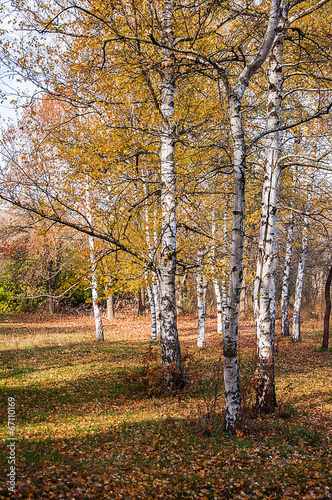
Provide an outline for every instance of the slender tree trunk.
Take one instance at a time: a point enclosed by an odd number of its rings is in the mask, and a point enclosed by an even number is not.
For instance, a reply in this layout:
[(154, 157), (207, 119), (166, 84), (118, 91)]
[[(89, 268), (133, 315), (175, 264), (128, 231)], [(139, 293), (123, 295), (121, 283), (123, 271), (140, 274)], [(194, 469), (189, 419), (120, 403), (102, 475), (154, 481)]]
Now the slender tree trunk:
[(246, 168), (246, 148), (241, 113), (241, 106), (242, 98), (252, 76), (261, 66), (268, 56), (274, 42), (280, 15), (280, 0), (272, 0), (268, 26), (261, 47), (250, 63), (246, 65), (234, 86), (232, 91), (228, 80), (223, 79), (227, 91), (233, 147), (234, 182), (232, 240), (229, 285), (225, 318), (223, 350), (224, 358), (224, 375), (226, 399), (225, 420), (225, 427), (228, 432), (235, 428), (240, 410), (241, 397), (240, 393), (237, 357), (238, 316), (242, 277), (244, 233), (245, 203)]
[(157, 337), (160, 337), (160, 289), (158, 280), (157, 276), (154, 276), (155, 281), (153, 282), (152, 287), (152, 288), (154, 299), (156, 314), (156, 333)]
[(304, 218), (304, 225), (302, 239), (301, 252), (298, 267), (296, 283), (295, 290), (295, 295), (293, 313), (292, 341), (296, 342), (301, 341), (300, 320), (300, 316), (302, 297), (303, 286), (304, 276), (304, 272), (308, 242), (308, 237), (309, 215), (307, 212)]
[(114, 298), (113, 294), (109, 294), (107, 298), (107, 319), (109, 320), (113, 320), (115, 316), (114, 307)]
[(271, 341), (273, 350), (274, 352), (275, 340), (275, 335), (276, 313), (276, 281), (275, 277), (278, 252), (277, 226), (276, 225), (275, 233), (272, 264), (271, 267), (271, 276), (269, 293), (270, 299), (271, 322)]
[(246, 296), (246, 268), (244, 268), (243, 272), (243, 276), (241, 292), (240, 297), (239, 311), (239, 315), (242, 317), (245, 316)]
[(91, 267), (91, 279), (92, 297), (94, 316), (95, 321), (96, 337), (97, 340), (104, 341), (104, 337), (102, 319), (100, 308), (98, 301), (98, 285), (96, 269), (96, 262), (94, 244), (94, 240), (92, 236), (89, 236), (90, 257)]
[(232, 93), (229, 97), (230, 118), (234, 152), (234, 186), (233, 209), (232, 242), (229, 285), (225, 317), (223, 344), (224, 368), (224, 377), (226, 401), (225, 420), (225, 427), (227, 431), (233, 430), (236, 424), (240, 408), (241, 401), (237, 357), (238, 319), (239, 304), (242, 278), (244, 232), (245, 202), (245, 189), (246, 175), (245, 162), (246, 154), (244, 136), (241, 115), (241, 100)]
[[(152, 286), (149, 282), (149, 274), (147, 270), (145, 273), (145, 277), (147, 285), (147, 289), (150, 308), (151, 320), (151, 341), (156, 343), (157, 337), (157, 324), (158, 320), (157, 315), (156, 301), (158, 300), (158, 306), (159, 304), (159, 300), (156, 296), (156, 290), (153, 289), (154, 284), (157, 280), (156, 273), (153, 271), (151, 271), (152, 281)], [(150, 232), (151, 220), (147, 200), (149, 193), (149, 188), (148, 183), (150, 175), (149, 171), (147, 170), (142, 173), (143, 181), (144, 193), (146, 197), (145, 206), (145, 229), (146, 241), (148, 252), (148, 258), (151, 264), (155, 264), (155, 256), (154, 251), (151, 244), (151, 239)], [(159, 306), (158, 311), (159, 313)]]
[(262, 43), (257, 52), (243, 69), (232, 89), (228, 78), (224, 70), (220, 70), (220, 75), (225, 86), (228, 100), (231, 130), (233, 145), (233, 160), (234, 180), (232, 240), (229, 285), (225, 318), (223, 350), (224, 358), (224, 375), (226, 400), (225, 419), (225, 427), (227, 431), (231, 431), (235, 428), (240, 410), (241, 397), (240, 395), (237, 356), (238, 316), (242, 277), (244, 233), (245, 201), (246, 167), (246, 148), (241, 113), (241, 104), (243, 96), (251, 78), (262, 65), (268, 56), (274, 42), (280, 18), (280, 0), (271, 0), (271, 5), (268, 25)]
[[(153, 278), (153, 282), (152, 287), (154, 297), (156, 312), (156, 327), (157, 337), (160, 337), (160, 287), (158, 274), (154, 272), (152, 274)], [(153, 224), (154, 228), (153, 232), (154, 250), (154, 259), (155, 267), (158, 267), (157, 257), (158, 239), (157, 227), (158, 213), (157, 205), (155, 202), (155, 206), (153, 214)]]
[(204, 278), (200, 271), (201, 270), (203, 254), (201, 248), (198, 252), (197, 259), (198, 266), (196, 274), (197, 286), (197, 301), (198, 323), (197, 347), (201, 348), (205, 348), (205, 308), (204, 285)]
[(137, 295), (138, 299), (138, 305), (137, 316), (143, 316), (144, 314), (144, 308), (142, 292), (143, 289), (141, 287), (138, 291)]
[[(88, 237), (89, 243), (90, 252), (91, 274), (91, 279), (92, 299), (96, 333), (96, 339), (100, 341), (104, 341), (104, 336), (102, 318), (100, 307), (98, 301), (98, 285), (96, 265), (96, 258), (95, 253), (94, 238), (91, 236)], [(93, 227), (93, 220), (90, 202), (89, 186), (87, 184), (86, 191), (86, 197), (87, 219), (91, 229)]]
[(331, 302), (330, 291), (332, 279), (332, 266), (331, 266), (327, 279), (325, 287), (325, 301), (326, 305), (324, 319), (324, 328), (323, 337), (322, 348), (324, 349), (328, 349), (329, 337), (329, 325), (331, 309)]
[[(160, 291), (160, 317), (163, 370), (165, 382), (171, 388), (183, 385), (183, 377), (180, 345), (178, 335), (175, 296), (176, 246), (176, 178), (174, 156), (174, 141), (175, 137), (174, 116), (174, 93), (175, 87), (174, 56), (170, 50), (163, 48), (161, 100), (161, 110), (163, 118), (163, 125), (161, 135), (161, 194), (162, 228), (161, 254), (159, 275)], [(163, 28), (163, 42), (168, 46), (173, 46), (174, 42), (173, 26), (174, 16), (174, 0), (165, 0), (164, 5), (162, 24)]]
[[(221, 285), (222, 307), (222, 332), (224, 335), (224, 329), (226, 321), (227, 294), (226, 287), (226, 270), (223, 270), (223, 275)], [(227, 241), (228, 231), (227, 222), (228, 202), (226, 205), (226, 209), (224, 214), (223, 229), (223, 252), (224, 258), (227, 254)], [(241, 296), (241, 291), (240, 294)]]
[(223, 281), (223, 288), (219, 283), (216, 273), (215, 265), (216, 263), (216, 251), (215, 247), (216, 227), (215, 213), (213, 211), (212, 220), (212, 235), (213, 241), (211, 249), (212, 249), (212, 257), (211, 268), (213, 277), (213, 284), (215, 292), (217, 308), (217, 333), (222, 334), (223, 332), (224, 318), (226, 302), (227, 298), (226, 297), (225, 283)]
[(294, 221), (294, 216), (292, 211), (290, 218), (287, 228), (286, 252), (285, 257), (284, 269), (282, 286), (281, 305), (281, 336), (286, 337), (290, 335), (289, 328), (289, 316), (288, 312), (289, 298), (289, 284), (291, 265), (292, 249), (293, 243)]
[(148, 277), (146, 272), (147, 288), (147, 290), (150, 308), (151, 320), (151, 340), (152, 342), (156, 342), (157, 338), (157, 329), (156, 312), (155, 301), (153, 292), (152, 287), (150, 283), (148, 283)]
[(263, 183), (259, 246), (257, 261), (256, 275), (254, 285), (254, 306), (256, 333), (257, 359), (256, 372), (257, 379), (256, 394), (256, 408), (259, 412), (268, 413), (275, 410), (276, 402), (274, 371), (275, 286), (276, 240), (276, 228), (277, 194), (280, 171), (278, 160), (280, 150), (279, 121), (282, 98), (282, 89), (283, 83), (282, 66), (284, 39), (283, 29), (285, 24), (284, 19), (280, 25), (281, 32), (275, 40), (270, 56), (268, 78), (269, 83), (267, 109), (267, 130), (276, 130), (268, 136), (265, 151), (264, 178)]
[(214, 279), (213, 282), (216, 297), (217, 309), (217, 333), (222, 335), (223, 331), (223, 308), (222, 291), (221, 287), (217, 279)]

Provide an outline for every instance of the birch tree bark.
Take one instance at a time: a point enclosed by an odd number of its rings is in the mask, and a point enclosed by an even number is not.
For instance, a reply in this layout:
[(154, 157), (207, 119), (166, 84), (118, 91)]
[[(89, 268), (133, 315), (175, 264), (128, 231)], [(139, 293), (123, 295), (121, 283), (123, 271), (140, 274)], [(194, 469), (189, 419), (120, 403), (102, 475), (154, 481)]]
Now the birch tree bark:
[(213, 282), (216, 297), (217, 309), (217, 333), (222, 335), (223, 331), (223, 304), (222, 289), (219, 283), (218, 279), (214, 279)]
[(245, 185), (246, 179), (245, 162), (246, 156), (244, 135), (241, 116), (241, 99), (233, 95), (229, 95), (229, 104), (234, 154), (234, 188), (233, 211), (232, 240), (229, 285), (225, 317), (223, 344), (224, 368), (224, 378), (226, 398), (225, 425), (226, 430), (231, 430), (235, 427), (240, 409), (241, 398), (240, 393), (237, 357), (238, 319), (239, 302), (241, 289), (244, 233), (245, 199)]
[(281, 304), (281, 336), (286, 337), (290, 335), (289, 328), (289, 316), (288, 312), (289, 294), (289, 282), (291, 266), (292, 249), (293, 243), (294, 221), (294, 217), (292, 212), (289, 220), (287, 228), (286, 249), (284, 268), (282, 287)]
[[(183, 378), (180, 345), (177, 328), (177, 318), (175, 300), (176, 243), (176, 180), (174, 154), (175, 129), (174, 124), (174, 94), (175, 88), (174, 55), (170, 49), (163, 49), (161, 99), (161, 110), (163, 121), (163, 125), (161, 133), (161, 195), (162, 229), (161, 254), (159, 274), (160, 292), (160, 318), (162, 357), (164, 378), (167, 385), (172, 388), (183, 384)], [(165, 0), (164, 4), (162, 24), (164, 46), (174, 47), (173, 23), (174, 19), (174, 0)]]
[[(94, 238), (91, 236), (89, 236), (90, 261), (91, 263), (91, 282), (92, 298), (94, 317), (95, 321), (96, 339), (104, 342), (104, 336), (102, 318), (100, 307), (98, 301), (98, 285), (96, 265), (96, 259), (94, 242)], [(87, 184), (86, 191), (86, 198), (87, 218), (89, 225), (92, 230), (93, 227), (93, 218), (91, 209), (90, 198), (89, 186)]]
[[(215, 214), (213, 211), (212, 218), (212, 237), (213, 239), (211, 249), (212, 256), (211, 267), (213, 278), (213, 284), (215, 292), (217, 308), (217, 334), (223, 334), (224, 317), (226, 301), (227, 300), (226, 295), (225, 283), (223, 282), (222, 287), (220, 284), (216, 274), (215, 264), (216, 258), (216, 249), (215, 245), (216, 231), (216, 225)], [(226, 230), (227, 232), (227, 225)]]
[(157, 340), (157, 327), (156, 314), (155, 301), (153, 292), (152, 287), (148, 280), (148, 274), (146, 271), (145, 276), (147, 283), (147, 290), (149, 303), (150, 307), (151, 321), (151, 334), (150, 338), (152, 342), (156, 342)]
[(309, 213), (307, 211), (304, 218), (304, 224), (302, 238), (300, 259), (299, 259), (297, 275), (296, 283), (295, 288), (295, 293), (293, 313), (292, 338), (293, 342), (297, 342), (301, 341), (300, 321), (300, 317), (302, 297), (305, 263), (308, 244)]
[(243, 274), (241, 291), (240, 295), (239, 314), (241, 316), (245, 316), (246, 302), (246, 268), (243, 269)]
[[(160, 337), (160, 287), (158, 275), (159, 274), (155, 273), (153, 275), (152, 291), (153, 291), (156, 313), (156, 330), (157, 338)], [(158, 214), (157, 209), (157, 205), (155, 202), (155, 207), (153, 213), (153, 231), (154, 253), (154, 259), (155, 267), (158, 268), (157, 253), (158, 244), (157, 223)]]
[[(150, 228), (151, 223), (150, 218), (148, 203), (147, 203), (149, 192), (148, 184), (149, 178), (149, 171), (144, 171), (142, 176), (143, 178), (143, 183), (145, 198), (145, 233), (148, 255), (148, 260), (151, 264), (155, 264), (154, 253), (151, 243)], [(149, 281), (149, 273), (146, 269), (145, 274), (145, 278), (147, 285), (147, 290), (150, 309), (151, 319), (151, 341), (156, 343), (157, 337), (157, 318), (156, 309), (155, 294), (153, 290), (153, 286)], [(153, 271), (151, 271), (152, 279), (153, 284), (156, 280), (156, 273)]]
[(279, 122), (282, 99), (283, 76), (282, 72), (285, 20), (286, 13), (285, 2), (283, 2), (283, 17), (279, 24), (280, 31), (274, 43), (269, 59), (268, 82), (267, 112), (266, 129), (275, 131), (268, 135), (266, 142), (263, 186), (259, 244), (254, 290), (254, 305), (256, 336), (257, 358), (256, 372), (257, 376), (256, 397), (256, 409), (261, 412), (268, 413), (274, 410), (276, 403), (274, 372), (274, 354), (275, 300), (275, 285), (274, 280), (275, 266), (277, 194), (280, 171), (278, 159), (280, 150)]
[(255, 74), (265, 61), (273, 45), (279, 21), (280, 9), (280, 0), (272, 0), (268, 25), (264, 39), (258, 52), (249, 63), (245, 66), (236, 83), (233, 90), (230, 87), (228, 79), (224, 83), (227, 91), (231, 131), (233, 143), (233, 157), (234, 179), (232, 242), (229, 284), (225, 321), (223, 350), (224, 358), (224, 375), (226, 399), (225, 422), (225, 430), (231, 430), (235, 428), (240, 408), (241, 397), (240, 395), (237, 356), (238, 316), (242, 277), (244, 233), (245, 201), (246, 167), (246, 148), (241, 113), (241, 104), (243, 96), (251, 78)]
[(205, 308), (204, 285), (204, 278), (202, 272), (201, 274), (201, 269), (203, 257), (203, 252), (201, 248), (197, 255), (197, 263), (198, 265), (196, 274), (197, 286), (197, 300), (198, 322), (197, 345), (198, 348), (205, 348)]

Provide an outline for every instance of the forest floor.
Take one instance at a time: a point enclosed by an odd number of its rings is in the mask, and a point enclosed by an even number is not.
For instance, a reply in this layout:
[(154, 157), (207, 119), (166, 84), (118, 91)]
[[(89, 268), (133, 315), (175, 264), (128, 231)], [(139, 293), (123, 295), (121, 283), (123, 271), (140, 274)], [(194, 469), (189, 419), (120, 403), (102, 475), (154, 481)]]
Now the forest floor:
[[(207, 348), (199, 351), (195, 345), (196, 319), (187, 317), (179, 319), (179, 331), (188, 383), (184, 392), (172, 393), (160, 391), (160, 347), (149, 345), (149, 317), (120, 316), (112, 322), (105, 320), (105, 343), (94, 341), (92, 317), (85, 317), (18, 314), (3, 316), (0, 325), (1, 385), (1, 474), (0, 499), (7, 498), (10, 450), (15, 452), (16, 489), (11, 498), (54, 499), (251, 499), (332, 498), (332, 351), (320, 352), (322, 332), (318, 323), (308, 322), (303, 325), (301, 343), (295, 344), (288, 339), (276, 338), (276, 378), (278, 407), (274, 416), (258, 417), (252, 414), (254, 379), (254, 326), (252, 320), (242, 320), (239, 337), (239, 358), (244, 406), (240, 427), (235, 436), (224, 434), (222, 424), (224, 403), (222, 377), (220, 367), (221, 341), (215, 332), (215, 319), (207, 319)], [(11, 442), (7, 422), (8, 398), (15, 398), (15, 449), (8, 447)]]

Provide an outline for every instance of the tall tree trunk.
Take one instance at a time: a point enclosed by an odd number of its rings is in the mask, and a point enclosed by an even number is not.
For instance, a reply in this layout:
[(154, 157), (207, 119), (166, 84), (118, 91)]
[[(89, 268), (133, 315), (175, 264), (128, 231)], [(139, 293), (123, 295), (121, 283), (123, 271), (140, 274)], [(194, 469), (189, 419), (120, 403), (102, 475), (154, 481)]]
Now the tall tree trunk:
[(298, 266), (297, 276), (295, 290), (295, 295), (293, 313), (292, 339), (295, 343), (301, 341), (300, 318), (301, 307), (303, 286), (304, 276), (304, 272), (308, 242), (308, 237), (309, 215), (307, 212), (304, 218), (304, 223), (302, 239), (301, 252), (299, 261)]
[[(215, 266), (216, 262), (216, 250), (215, 246), (216, 230), (216, 225), (215, 214), (213, 210), (212, 219), (212, 236), (213, 240), (211, 250), (212, 250), (211, 267), (213, 277), (213, 284), (215, 292), (217, 308), (217, 333), (222, 334), (225, 321), (224, 319), (226, 307), (226, 303), (227, 299), (226, 294), (225, 280), (224, 277), (221, 287), (217, 278)], [(226, 248), (227, 226), (227, 215), (225, 210), (224, 219), (226, 216), (226, 222), (224, 221), (224, 254), (226, 254)]]
[[(154, 296), (151, 284), (149, 282), (147, 285), (147, 290), (150, 308), (151, 320), (151, 336), (150, 338), (152, 342), (156, 342), (157, 338), (157, 331), (156, 314), (156, 310), (155, 305)], [(148, 277), (146, 276), (147, 281), (148, 281)]]
[[(149, 185), (148, 185), (150, 174), (148, 170), (147, 170), (142, 173), (143, 181), (144, 193), (146, 198), (145, 203), (145, 231), (146, 241), (148, 253), (148, 258), (150, 263), (155, 265), (155, 254), (151, 244), (151, 238), (150, 233), (151, 227), (151, 219), (149, 211), (149, 207), (147, 202), (149, 194)], [(157, 322), (156, 299), (155, 293), (152, 286), (149, 282), (149, 274), (147, 270), (145, 273), (145, 277), (147, 285), (147, 290), (150, 308), (151, 320), (151, 341), (156, 343), (157, 337)], [(153, 284), (157, 279), (156, 274), (153, 270), (151, 273)]]
[(214, 279), (213, 282), (216, 297), (217, 309), (217, 331), (218, 335), (223, 333), (223, 305), (222, 290), (220, 285), (218, 279)]
[(268, 24), (262, 44), (256, 54), (243, 69), (232, 90), (224, 71), (220, 72), (227, 92), (233, 148), (234, 185), (232, 239), (229, 285), (225, 318), (223, 351), (224, 357), (224, 373), (226, 400), (225, 419), (225, 428), (229, 431), (233, 430), (236, 425), (240, 409), (241, 398), (240, 394), (237, 357), (238, 316), (242, 277), (244, 233), (245, 202), (246, 166), (246, 147), (242, 122), (241, 109), (242, 98), (251, 78), (262, 65), (268, 56), (274, 42), (279, 22), (281, 0), (271, 0), (271, 5)]
[(324, 317), (324, 328), (323, 337), (322, 348), (324, 349), (328, 349), (329, 337), (329, 325), (331, 309), (331, 302), (330, 291), (332, 279), (332, 266), (331, 266), (327, 279), (325, 287), (325, 301), (326, 305)]
[[(91, 274), (91, 278), (92, 300), (95, 323), (96, 339), (100, 341), (104, 341), (104, 336), (102, 318), (100, 307), (98, 301), (98, 285), (96, 265), (96, 259), (95, 252), (94, 239), (92, 236), (88, 236), (90, 252)], [(87, 184), (86, 191), (86, 198), (87, 218), (89, 225), (92, 230), (93, 227), (93, 220), (90, 202), (89, 186)]]
[(92, 236), (89, 236), (90, 257), (91, 267), (91, 279), (92, 297), (94, 316), (95, 321), (96, 337), (97, 340), (104, 341), (104, 337), (102, 319), (100, 307), (98, 301), (98, 285), (96, 267), (96, 262), (94, 244), (94, 240)]
[(198, 322), (197, 347), (201, 348), (205, 348), (205, 308), (204, 285), (204, 278), (201, 272), (202, 261), (203, 257), (203, 253), (201, 249), (199, 249), (197, 257), (197, 263), (198, 265), (196, 274), (197, 286), (197, 300)]
[(153, 293), (155, 306), (156, 316), (156, 333), (157, 337), (160, 337), (160, 289), (159, 285), (158, 278), (157, 276), (153, 276), (155, 280), (152, 285), (152, 289)]
[[(156, 312), (156, 328), (157, 338), (160, 337), (160, 287), (158, 275), (156, 272), (153, 272), (153, 279), (152, 288), (154, 297)], [(155, 205), (153, 215), (153, 225), (154, 227), (153, 231), (154, 251), (154, 258), (155, 268), (158, 268), (157, 256), (158, 240), (157, 227), (158, 211), (157, 206), (157, 202)]]
[[(174, 95), (175, 85), (174, 62), (174, 55), (169, 49), (163, 49), (162, 67), (161, 106), (163, 121), (161, 136), (161, 195), (162, 229), (161, 254), (159, 274), (160, 292), (160, 317), (163, 370), (165, 382), (171, 389), (183, 384), (183, 376), (180, 345), (178, 335), (175, 296), (176, 246), (176, 179), (174, 153), (175, 128), (174, 123)], [(163, 30), (163, 43), (172, 47), (174, 43), (173, 25), (174, 17), (174, 0), (165, 0), (164, 4), (162, 24)]]
[(257, 357), (256, 374), (257, 378), (256, 395), (256, 408), (259, 412), (268, 413), (275, 410), (276, 402), (274, 370), (275, 286), (276, 234), (277, 193), (280, 171), (278, 159), (280, 150), (279, 121), (282, 98), (283, 75), (282, 68), (285, 19), (279, 25), (281, 31), (275, 41), (269, 58), (267, 112), (266, 129), (275, 131), (268, 135), (265, 151), (264, 178), (263, 182), (259, 245), (255, 280), (254, 285), (254, 305), (256, 336)]
[(276, 225), (275, 233), (272, 264), (271, 267), (271, 276), (269, 292), (270, 300), (271, 322), (271, 341), (273, 350), (274, 352), (275, 339), (275, 335), (276, 313), (276, 268), (278, 252), (277, 226)]
[(291, 266), (292, 249), (293, 243), (294, 221), (293, 211), (288, 222), (287, 231), (286, 250), (284, 266), (283, 280), (282, 284), (281, 307), (281, 336), (286, 337), (290, 335), (289, 328), (289, 316), (288, 312), (289, 294), (289, 282)]
[(245, 162), (246, 154), (244, 136), (241, 115), (241, 100), (232, 93), (229, 97), (229, 103), (231, 127), (234, 155), (233, 159), (234, 163), (234, 187), (233, 210), (232, 242), (229, 285), (225, 317), (223, 344), (224, 368), (224, 377), (226, 401), (225, 420), (225, 427), (227, 431), (234, 429), (240, 410), (240, 403), (241, 401), (237, 357), (238, 319), (239, 304), (242, 279), (243, 250), (244, 238), (245, 196), (245, 189), (246, 175)]

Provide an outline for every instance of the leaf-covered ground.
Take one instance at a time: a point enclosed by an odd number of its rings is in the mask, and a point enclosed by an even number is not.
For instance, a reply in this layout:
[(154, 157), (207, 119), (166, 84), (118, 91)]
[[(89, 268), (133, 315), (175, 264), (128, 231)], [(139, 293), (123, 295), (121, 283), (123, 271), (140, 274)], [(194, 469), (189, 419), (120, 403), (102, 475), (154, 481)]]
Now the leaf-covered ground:
[[(240, 365), (244, 406), (241, 427), (235, 436), (225, 435), (222, 428), (223, 391), (219, 368), (221, 348), (220, 340), (214, 332), (216, 320), (208, 319), (207, 348), (199, 352), (195, 346), (196, 319), (188, 318), (179, 319), (180, 334), (188, 383), (184, 392), (173, 394), (160, 391), (160, 346), (149, 347), (149, 318), (119, 317), (111, 323), (105, 320), (106, 342), (98, 343), (93, 338), (93, 319), (25, 314), (4, 316), (0, 325), (1, 372), (1, 477), (0, 498), (7, 498), (8, 451), (7, 404), (8, 397), (16, 397), (16, 491), (11, 498), (56, 499), (217, 499), (332, 498), (332, 368), (332, 352), (320, 352), (321, 331), (315, 322), (303, 325), (303, 342), (297, 345), (286, 339), (276, 338), (276, 381), (279, 406), (274, 416), (262, 418), (255, 417), (251, 411), (254, 382), (254, 329), (252, 321), (243, 321), (240, 333)], [(220, 392), (215, 414), (214, 407), (216, 388)], [(219, 378), (219, 387), (212, 381)]]

